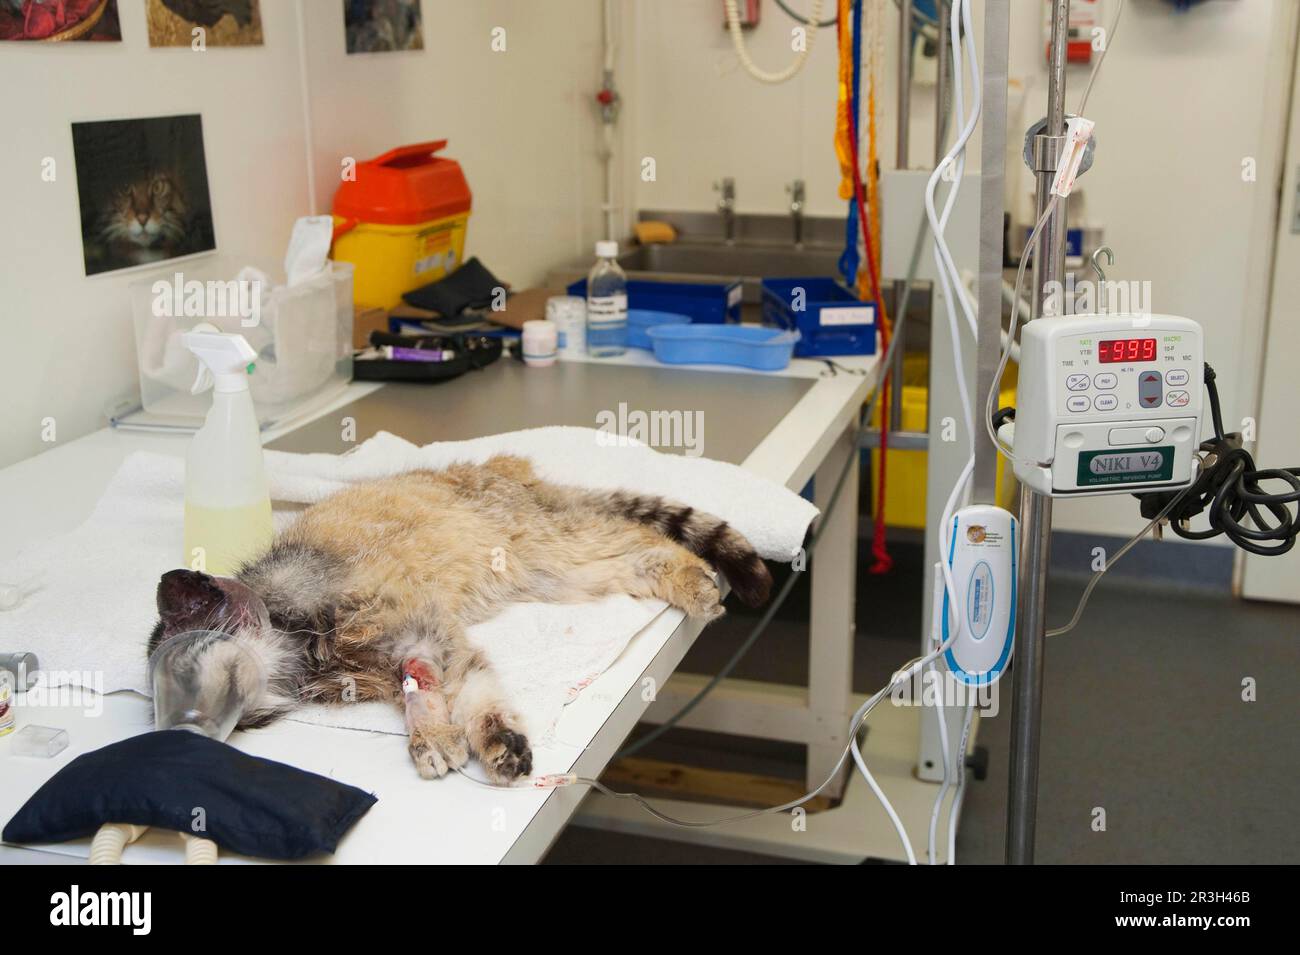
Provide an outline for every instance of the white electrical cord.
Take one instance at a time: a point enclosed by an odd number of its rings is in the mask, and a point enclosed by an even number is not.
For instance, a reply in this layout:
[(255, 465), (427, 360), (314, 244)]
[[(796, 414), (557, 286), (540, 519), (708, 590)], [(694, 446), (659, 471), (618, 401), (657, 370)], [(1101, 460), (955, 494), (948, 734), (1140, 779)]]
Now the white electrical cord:
[[(998, 366), (993, 377), (985, 402), (984, 421), (987, 433), (998, 451), (1014, 463), (1015, 459), (1013, 450), (1002, 444), (993, 429), (992, 419), (994, 411), (995, 398), (1000, 394), (1000, 384), (1014, 343), (1021, 313), (1020, 307), (1013, 307), (1010, 324)], [(1058, 197), (1053, 194), (1035, 224), (1021, 255), (1012, 299), (1017, 303), (1021, 301), (1021, 292), (1028, 261), (1034, 250), (1039, 233), (1056, 208)]]
[[(946, 501), (939, 529), (940, 561), (950, 610), (958, 621), (963, 618), (957, 603), (965, 604), (954, 583), (949, 565), (941, 557), (948, 551), (951, 518), (966, 491), (974, 468), (974, 424), (971, 398), (965, 382), (957, 308), (958, 303), (974, 336), (977, 328), (973, 306), (965, 294), (964, 287), (944, 237), (944, 231), (958, 194), (964, 169), (965, 149), (977, 125), (982, 106), (979, 70), (969, 0), (955, 0), (950, 33), (953, 55), (954, 108), (956, 115), (964, 117), (963, 127), (948, 152), (936, 167), (927, 184), (925, 206), (933, 237), (935, 262), (945, 299), (953, 343), (955, 370), (970, 446), (970, 455)], [(935, 864), (938, 823), (942, 805), (952, 783), (950, 746), (945, 716), (940, 711), (938, 721), (944, 768), (944, 777), (931, 813), (928, 844), (928, 862)], [(897, 830), (910, 863), (915, 863), (914, 853), (896, 812), (869, 772), (854, 734), (849, 745), (856, 764)], [(962, 75), (962, 36), (964, 28), (973, 86), (971, 113), (965, 117), (965, 99)], [(956, 176), (947, 196), (942, 214), (936, 210), (935, 200), (938, 184), (949, 167), (955, 168)], [(934, 661), (942, 654), (940, 649), (929, 655), (928, 669), (934, 673)], [(964, 758), (958, 765), (964, 778)], [(945, 649), (951, 638), (939, 645)], [(942, 632), (935, 622), (936, 633)]]
[[(735, 52), (744, 69), (757, 80), (771, 84), (777, 84), (785, 82), (797, 75), (803, 68), (811, 51), (817, 32), (816, 28), (803, 27), (797, 28), (805, 30), (804, 41), (801, 48), (797, 50), (793, 62), (785, 69), (775, 73), (766, 71), (757, 66), (750, 56), (741, 29), (738, 5), (738, 0), (724, 0), (727, 23)], [(807, 20), (814, 23), (820, 20), (823, 0), (813, 0), (812, 7)]]
[(967, 704), (958, 752), (958, 764), (961, 769), (953, 798), (953, 803), (949, 810), (947, 865), (955, 865), (956, 847), (956, 832), (966, 786), (965, 757), (972, 725), (975, 701), (973, 697)]
[(859, 771), (883, 807), (901, 842), (909, 865), (917, 865), (917, 860), (906, 830), (892, 805), (869, 770), (861, 752), (855, 731), (852, 749), (852, 757)]
[[(934, 239), (934, 258), (948, 316), (953, 349), (954, 371), (969, 443), (968, 459), (945, 503), (939, 530), (940, 564), (948, 597), (947, 605), (958, 621), (964, 619), (964, 598), (956, 587), (945, 555), (949, 552), (952, 516), (967, 495), (975, 461), (975, 439), (973, 406), (965, 378), (960, 329), (957, 317), (959, 305), (973, 338), (977, 339), (978, 326), (974, 308), (946, 241), (944, 233), (961, 185), (965, 162), (965, 151), (978, 123), (982, 108), (981, 79), (969, 0), (955, 0), (950, 26), (953, 66), (954, 111), (959, 117), (965, 113), (962, 36), (964, 30), (967, 59), (971, 73), (971, 111), (952, 146), (938, 164), (927, 182), (925, 206)], [(941, 708), (937, 715), (943, 763), (943, 779), (932, 808), (928, 838), (928, 859), (935, 865), (937, 831), (943, 803), (955, 779), (960, 786), (965, 776), (964, 751), (953, 758), (945, 715)], [(954, 175), (941, 215), (936, 209), (935, 199), (939, 183), (950, 168)], [(929, 670), (938, 673), (932, 662)]]

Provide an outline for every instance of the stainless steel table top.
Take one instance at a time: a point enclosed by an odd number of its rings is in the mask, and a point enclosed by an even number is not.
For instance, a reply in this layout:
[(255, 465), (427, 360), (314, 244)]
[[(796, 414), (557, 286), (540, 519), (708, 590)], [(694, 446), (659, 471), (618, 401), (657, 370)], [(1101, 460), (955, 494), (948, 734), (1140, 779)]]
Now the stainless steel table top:
[[(560, 362), (549, 368), (530, 368), (505, 355), (493, 365), (439, 384), (392, 384), (306, 424), (267, 446), (291, 452), (343, 452), (384, 429), (417, 444), (464, 439), (548, 425), (600, 427), (597, 415), (605, 411), (620, 419), (634, 412), (677, 411), (702, 414), (702, 455), (740, 465), (814, 384), (812, 379), (586, 362)], [(355, 420), (355, 434), (345, 433), (344, 418)], [(681, 447), (661, 446), (665, 452), (682, 452)]]

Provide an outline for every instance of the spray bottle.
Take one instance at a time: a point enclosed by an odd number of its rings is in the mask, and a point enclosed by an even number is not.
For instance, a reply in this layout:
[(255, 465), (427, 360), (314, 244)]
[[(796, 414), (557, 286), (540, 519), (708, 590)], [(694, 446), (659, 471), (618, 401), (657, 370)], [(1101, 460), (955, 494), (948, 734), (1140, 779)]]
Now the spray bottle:
[(214, 392), (212, 407), (187, 451), (185, 488), (184, 567), (216, 575), (229, 575), (269, 546), (273, 537), (272, 516), (258, 423), (247, 378), (256, 353), (241, 335), (194, 330), (183, 335), (184, 345), (199, 358), (201, 368), (193, 390), (195, 394), (205, 389), (209, 372)]

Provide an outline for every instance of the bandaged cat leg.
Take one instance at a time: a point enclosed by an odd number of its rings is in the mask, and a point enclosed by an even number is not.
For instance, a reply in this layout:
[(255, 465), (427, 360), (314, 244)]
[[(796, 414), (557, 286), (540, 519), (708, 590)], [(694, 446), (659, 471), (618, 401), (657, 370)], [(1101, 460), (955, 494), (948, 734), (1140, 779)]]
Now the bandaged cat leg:
[(406, 725), (409, 735), (409, 752), (420, 775), (425, 778), (437, 778), (464, 764), (468, 758), (466, 735), (462, 728), (452, 723), (440, 672), (431, 661), (418, 657), (408, 657), (403, 662), (403, 689)]

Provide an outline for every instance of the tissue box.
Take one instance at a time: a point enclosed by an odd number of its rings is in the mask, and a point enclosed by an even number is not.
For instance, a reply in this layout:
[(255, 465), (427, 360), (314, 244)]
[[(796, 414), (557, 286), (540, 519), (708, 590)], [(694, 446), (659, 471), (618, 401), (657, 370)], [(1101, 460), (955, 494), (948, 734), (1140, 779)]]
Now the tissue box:
[(262, 426), (297, 413), (341, 390), (352, 378), (352, 265), (337, 262), (320, 275), (290, 288), (276, 269), (262, 267), (275, 286), (259, 297), (253, 283), (235, 282), (235, 277), (248, 260), (224, 257), (173, 265), (130, 285), (142, 405), (150, 413), (200, 422), (211, 406), (211, 393), (190, 394), (198, 371), (198, 360), (184, 347), (180, 335), (205, 322), (221, 331), (242, 334), (257, 353), (249, 388)]

